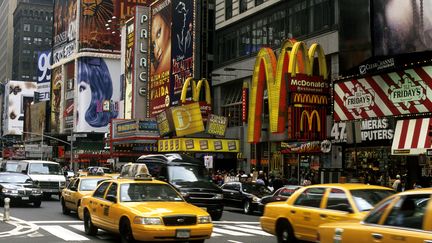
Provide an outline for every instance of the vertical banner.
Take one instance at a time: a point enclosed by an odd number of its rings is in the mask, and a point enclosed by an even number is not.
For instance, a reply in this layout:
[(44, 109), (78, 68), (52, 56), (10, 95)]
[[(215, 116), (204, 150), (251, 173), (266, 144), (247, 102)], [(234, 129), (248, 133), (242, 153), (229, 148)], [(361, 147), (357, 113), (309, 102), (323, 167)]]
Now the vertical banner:
[(187, 77), (193, 77), (193, 51), (194, 29), (194, 0), (172, 0), (172, 14), (173, 18), (172, 25), (172, 33), (171, 37), (172, 43), (172, 70), (170, 78), (170, 89), (171, 105), (175, 105), (179, 104), (180, 97), (183, 85)]
[(149, 69), (148, 60), (149, 40), (148, 42), (149, 34), (148, 36), (149, 28), (149, 8), (142, 6), (137, 6), (135, 10), (135, 41), (134, 56), (137, 58), (134, 58), (134, 85), (133, 106), (133, 110), (134, 118), (138, 118), (138, 119), (147, 117), (147, 101), (148, 79)]
[(63, 113), (64, 127), (64, 132), (70, 132), (73, 127), (73, 121), (74, 115), (73, 117), (74, 105), (74, 92), (75, 86), (74, 88), (75, 81), (74, 77), (75, 71), (75, 62), (74, 61), (67, 63), (65, 66), (65, 74), (64, 99), (63, 103), (64, 105)]
[(47, 51), (43, 52), (40, 52), (38, 56), (37, 78), (37, 91), (38, 97), (34, 97), (38, 100), (41, 101), (49, 101), (50, 99), (50, 92), (51, 70), (51, 51)]
[[(109, 0), (98, 0), (96, 1), (82, 0), (81, 7), (79, 45), (80, 51), (91, 51), (115, 53), (120, 53), (120, 27), (117, 18), (113, 18), (115, 5), (119, 1)], [(106, 24), (111, 28), (107, 28)]]
[(125, 70), (125, 104), (124, 102), (125, 108), (125, 119), (132, 119), (133, 115), (133, 83), (134, 57), (134, 45), (135, 25), (133, 20), (131, 20), (126, 23), (126, 47)]
[(77, 119), (76, 132), (107, 132), (110, 119), (117, 118), (119, 106), (118, 105), (120, 98), (120, 69), (119, 60), (90, 57), (79, 58), (78, 69), (78, 77), (77, 84), (78, 95), (76, 103), (77, 105)]
[(54, 3), (53, 37), (54, 35), (53, 44), (53, 64), (54, 64), (65, 58), (70, 57), (76, 50), (76, 46), (75, 42), (77, 30), (76, 22), (77, 10), (77, 0), (55, 0)]
[(150, 77), (148, 97), (149, 101), (149, 113), (150, 117), (154, 117), (159, 113), (169, 107), (171, 98), (169, 89), (170, 85), (171, 55), (171, 43), (172, 35), (171, 31), (172, 21), (172, 7), (171, 0), (160, 0), (151, 5), (151, 30), (150, 69)]
[(60, 121), (61, 99), (61, 93), (63, 81), (62, 71), (62, 67), (60, 66), (52, 70), (51, 97), (51, 112), (50, 127), (51, 133), (55, 134), (59, 134), (60, 130)]

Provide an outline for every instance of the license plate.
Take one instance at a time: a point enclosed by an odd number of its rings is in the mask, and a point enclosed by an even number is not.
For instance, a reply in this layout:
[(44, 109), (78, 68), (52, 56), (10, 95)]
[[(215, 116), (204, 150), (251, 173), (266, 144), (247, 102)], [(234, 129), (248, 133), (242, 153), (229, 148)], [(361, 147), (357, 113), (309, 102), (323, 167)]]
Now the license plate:
[(186, 229), (187, 230), (183, 229), (179, 229), (177, 230), (176, 231), (176, 238), (189, 238), (190, 236), (190, 230)]
[(20, 199), (25, 200), (29, 200), (29, 197), (23, 197)]

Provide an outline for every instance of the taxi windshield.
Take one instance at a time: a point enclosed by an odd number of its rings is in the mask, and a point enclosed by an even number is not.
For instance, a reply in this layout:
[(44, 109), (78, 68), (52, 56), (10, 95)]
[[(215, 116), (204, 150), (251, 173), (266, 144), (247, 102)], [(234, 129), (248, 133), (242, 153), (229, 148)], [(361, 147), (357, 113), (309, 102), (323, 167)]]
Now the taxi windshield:
[(383, 199), (395, 193), (391, 190), (371, 189), (358, 189), (356, 190), (352, 190), (350, 191), (353, 197), (355, 203), (359, 211), (366, 211), (370, 210), (379, 202)]
[(107, 179), (95, 178), (93, 179), (82, 179), (81, 181), (79, 190), (82, 191), (94, 191), (99, 183), (104, 180), (106, 180)]
[(182, 197), (171, 187), (169, 185), (163, 184), (139, 183), (127, 183), (121, 185), (120, 190), (120, 198), (121, 202), (144, 202), (165, 201), (183, 201)]

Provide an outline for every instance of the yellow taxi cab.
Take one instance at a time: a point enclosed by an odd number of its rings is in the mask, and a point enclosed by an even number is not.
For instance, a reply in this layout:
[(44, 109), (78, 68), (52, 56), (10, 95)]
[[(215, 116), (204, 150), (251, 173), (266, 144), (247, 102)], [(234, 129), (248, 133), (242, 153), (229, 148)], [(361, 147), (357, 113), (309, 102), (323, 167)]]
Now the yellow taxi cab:
[(318, 226), (324, 223), (353, 219), (354, 220), (359, 220), (365, 216), (369, 210), (383, 199), (395, 193), (392, 189), (385, 187), (361, 184), (346, 184), (323, 184), (307, 186), (300, 189), (295, 192), (284, 202), (273, 202), (266, 204), (263, 215), (260, 219), (261, 226), (263, 230), (277, 237), (278, 242), (293, 242), (297, 240), (316, 242)]
[(73, 211), (77, 211), (83, 197), (92, 193), (96, 188), (99, 183), (104, 180), (111, 179), (111, 177), (103, 175), (88, 175), (90, 176), (73, 177), (67, 187), (62, 190), (60, 198), (60, 202), (62, 207), (63, 214), (69, 214), (71, 210)]
[(79, 217), (84, 220), (84, 230), (87, 235), (95, 235), (99, 228), (108, 231), (120, 234), (121, 242), (148, 241), (174, 241), (203, 242), (211, 236), (213, 230), (213, 226), (210, 215), (204, 210), (186, 202), (180, 194), (169, 184), (165, 182), (153, 179), (148, 175), (139, 174), (133, 178), (124, 178), (112, 179), (102, 182), (97, 188), (91, 196), (84, 197), (78, 210)]
[(320, 225), (318, 232), (320, 242), (340, 242), (373, 243), (378, 242), (382, 243), (397, 242), (422, 243), (432, 243), (432, 200), (430, 200), (432, 196), (432, 188), (426, 188), (424, 189), (417, 189), (403, 192), (390, 197), (384, 200), (373, 209), (362, 221), (352, 222), (339, 222)]

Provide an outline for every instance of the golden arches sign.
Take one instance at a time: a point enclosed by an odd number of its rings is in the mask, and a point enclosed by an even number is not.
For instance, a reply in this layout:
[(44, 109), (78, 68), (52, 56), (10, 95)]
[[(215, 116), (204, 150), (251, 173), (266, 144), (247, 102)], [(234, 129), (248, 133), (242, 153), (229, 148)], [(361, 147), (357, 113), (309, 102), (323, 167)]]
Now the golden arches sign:
[(212, 104), (211, 103), (211, 97), (210, 86), (207, 79), (204, 78), (198, 81), (198, 84), (192, 77), (188, 77), (185, 81), (183, 85), (180, 99), (182, 103), (186, 102), (187, 91), (190, 85), (191, 86), (192, 100), (193, 101), (198, 102), (201, 90), (203, 83), (205, 86), (205, 99), (208, 105)]
[(306, 110), (303, 110), (301, 114), (300, 123), (300, 131), (303, 132), (304, 130), (303, 126), (304, 122), (303, 120), (305, 116), (307, 118), (309, 131), (313, 130), (312, 129), (314, 115), (316, 117), (317, 121), (317, 131), (320, 132), (321, 130), (321, 122), (319, 114), (317, 110), (313, 110), (310, 114), (310, 112)]
[(285, 78), (285, 74), (289, 74), (292, 79), (298, 74), (303, 74), (312, 77), (314, 60), (316, 53), (318, 57), (319, 75), (325, 80), (327, 80), (328, 74), (324, 52), (321, 46), (316, 43), (312, 44), (309, 51), (303, 42), (298, 42), (291, 40), (286, 40), (282, 45), (278, 59), (272, 49), (266, 47), (261, 49), (257, 55), (253, 72), (249, 103), (248, 126), (248, 142), (255, 143), (259, 142), (261, 138), (261, 134), (264, 90), (266, 88), (268, 92), (269, 116), (269, 125), (271, 133), (280, 133), (285, 131), (285, 125), (287, 117), (287, 111), (288, 107), (287, 100), (288, 87)]

